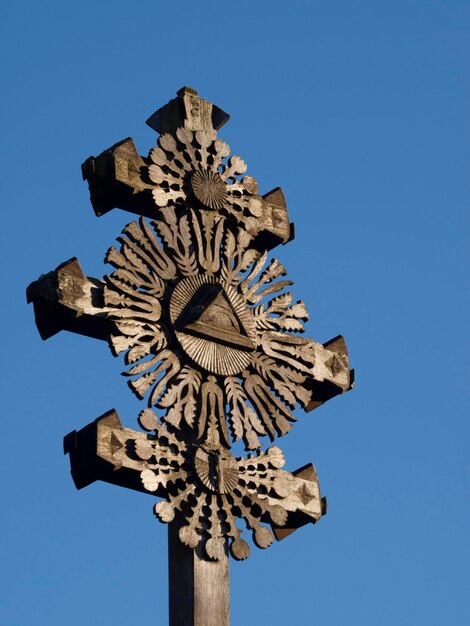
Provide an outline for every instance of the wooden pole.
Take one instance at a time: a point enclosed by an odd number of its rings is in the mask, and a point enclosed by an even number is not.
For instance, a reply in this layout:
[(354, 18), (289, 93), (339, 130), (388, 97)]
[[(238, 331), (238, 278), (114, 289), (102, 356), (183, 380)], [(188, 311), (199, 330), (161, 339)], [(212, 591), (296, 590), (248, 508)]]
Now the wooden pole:
[(229, 563), (227, 553), (220, 561), (209, 561), (204, 559), (199, 549), (190, 549), (181, 543), (178, 536), (179, 524), (175, 521), (168, 525), (169, 590), (169, 626), (229, 626), (230, 621), (229, 610)]

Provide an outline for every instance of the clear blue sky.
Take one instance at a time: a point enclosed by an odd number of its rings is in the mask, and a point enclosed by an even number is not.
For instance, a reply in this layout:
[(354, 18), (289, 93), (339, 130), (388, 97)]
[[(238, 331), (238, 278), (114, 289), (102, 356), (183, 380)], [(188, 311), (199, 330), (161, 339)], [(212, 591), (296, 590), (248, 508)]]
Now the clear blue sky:
[(267, 551), (254, 550), (246, 563), (232, 563), (232, 624), (355, 626), (458, 626), (470, 623), (468, 593), (469, 451), (468, 337), (470, 61), (470, 3), (463, 1), (269, 1), (128, 2), (3, 1), (0, 15), (2, 59), (2, 139), (3, 409), (1, 555), (2, 568), (0, 622), (6, 626), (102, 626), (124, 624), (167, 624), (166, 529), (153, 518), (151, 497), (99, 483), (77, 493), (61, 450), (63, 435), (115, 407), (126, 425), (133, 427), (140, 407), (119, 375), (122, 365), (102, 342), (64, 333), (42, 343), (25, 300), (26, 284), (76, 254), (88, 276), (105, 274), (104, 254), (131, 216), (119, 211), (95, 218), (80, 171), (82, 161), (130, 135), (143, 155), (156, 140), (144, 120), (185, 84), (233, 116), (220, 134), (247, 163), (263, 192), (282, 185), (297, 232), (296, 240), (277, 252), (295, 282), (294, 294), (310, 308), (309, 335), (321, 341), (344, 333), (357, 374), (356, 390), (307, 415), (299, 411), (296, 427), (281, 441), (290, 470), (311, 461), (316, 465), (330, 512), (316, 527), (306, 527)]

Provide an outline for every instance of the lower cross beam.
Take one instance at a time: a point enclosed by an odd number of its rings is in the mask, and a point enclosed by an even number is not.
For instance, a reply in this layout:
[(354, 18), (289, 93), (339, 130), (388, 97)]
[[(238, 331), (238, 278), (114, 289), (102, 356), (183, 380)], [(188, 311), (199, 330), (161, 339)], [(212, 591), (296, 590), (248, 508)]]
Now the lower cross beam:
[[(161, 424), (155, 429), (157, 436), (123, 427), (116, 410), (110, 410), (79, 431), (73, 431), (64, 438), (64, 453), (69, 454), (71, 466), (71, 475), (78, 490), (98, 480), (173, 500), (174, 485), (179, 481), (198, 487), (190, 489), (192, 495), (198, 492), (219, 494), (228, 504), (232, 502), (240, 504), (245, 497), (253, 498), (254, 506), (258, 505), (262, 509), (256, 517), (250, 510), (247, 522), (257, 527), (257, 520), (269, 523), (278, 541), (307, 523), (316, 523), (325, 512), (326, 498), (321, 498), (317, 475), (314, 466), (309, 464), (291, 473), (280, 469), (285, 462), (280, 448), (271, 447), (264, 453), (236, 459), (226, 448), (183, 444)], [(151, 423), (153, 413), (145, 409), (141, 414), (140, 421), (144, 428), (157, 426), (156, 421)], [(170, 509), (156, 504), (156, 512), (161, 521), (169, 521)], [(179, 512), (183, 508), (182, 501), (174, 506)], [(220, 474), (217, 487), (215, 481), (217, 470)], [(218, 459), (219, 470), (214, 466)]]
[(274, 541), (271, 533), (261, 522), (270, 524), (276, 538), (281, 540), (302, 525), (316, 522), (325, 511), (325, 499), (321, 498), (317, 476), (313, 466), (309, 465), (292, 473), (281, 470), (284, 460), (281, 450), (276, 447), (246, 458), (234, 458), (226, 448), (205, 443), (186, 444), (159, 422), (150, 410), (142, 411), (139, 420), (142, 427), (153, 434), (136, 431), (123, 427), (116, 411), (111, 410), (77, 432), (73, 431), (64, 438), (64, 452), (70, 455), (71, 471), (76, 487), (80, 489), (98, 480), (156, 495), (165, 499), (156, 504), (155, 511), (160, 520), (169, 523), (168, 531), (170, 626), (229, 626), (229, 540), (231, 555), (238, 559), (246, 559), (250, 550), (235, 522), (241, 516), (253, 533), (254, 542), (261, 548), (267, 548)]

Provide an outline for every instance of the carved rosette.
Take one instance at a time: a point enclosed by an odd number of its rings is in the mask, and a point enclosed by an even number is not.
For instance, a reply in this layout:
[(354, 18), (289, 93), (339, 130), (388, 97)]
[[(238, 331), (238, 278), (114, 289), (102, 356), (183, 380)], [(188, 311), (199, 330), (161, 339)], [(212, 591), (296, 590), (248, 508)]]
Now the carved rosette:
[(207, 371), (225, 376), (238, 374), (251, 363), (251, 354), (256, 348), (256, 332), (254, 319), (244, 299), (232, 286), (226, 284), (210, 275), (206, 274), (188, 277), (180, 281), (172, 292), (170, 300), (170, 317), (176, 336), (184, 351), (194, 362)]
[[(267, 548), (274, 542), (272, 531), (261, 522), (283, 527), (286, 522), (288, 513), (283, 504), (285, 498), (289, 496), (294, 478), (289, 472), (281, 470), (285, 462), (282, 451), (277, 447), (268, 448), (265, 452), (243, 458), (236, 458), (224, 447), (217, 445), (195, 445), (186, 443), (160, 423), (155, 414), (149, 409), (144, 409), (139, 418), (140, 424), (146, 431), (153, 431), (154, 435), (145, 440), (137, 440), (130, 452), (145, 462), (146, 469), (141, 472), (142, 483), (148, 491), (154, 492), (163, 487), (167, 493), (167, 499), (157, 503), (154, 510), (159, 520), (165, 523), (171, 522), (177, 514), (185, 520), (179, 532), (181, 542), (193, 549), (201, 542), (209, 559), (218, 560), (224, 556), (227, 541), (233, 557), (239, 560), (247, 558), (250, 552), (249, 544), (240, 536), (242, 532), (237, 525), (237, 519), (242, 519), (251, 531), (254, 542), (259, 548)], [(309, 500), (316, 499), (316, 492), (309, 495)]]
[(292, 294), (283, 290), (292, 283), (282, 278), (287, 272), (277, 260), (266, 261), (266, 255), (250, 248), (252, 237), (241, 228), (230, 228), (222, 215), (206, 212), (212, 220), (203, 222), (199, 211), (191, 210), (179, 217), (167, 208), (150, 226), (144, 219), (128, 224), (119, 240), (120, 249), (111, 248), (106, 259), (117, 269), (105, 278), (104, 297), (107, 317), (114, 321), (117, 332), (109, 338), (114, 355), (126, 351), (125, 361), (132, 366), (125, 372), (132, 390), (142, 399), (148, 394), (149, 405), (165, 409), (163, 420), (177, 428), (191, 426), (200, 441), (204, 441), (209, 433), (227, 448), (231, 445), (229, 429), (233, 440), (243, 439), (247, 449), (257, 449), (261, 445), (259, 437), (266, 435), (273, 439), (288, 432), (294, 419), (292, 412), (298, 402), (303, 408), (311, 401), (312, 393), (308, 386), (315, 360), (312, 342), (291, 332), (303, 330), (303, 321), (309, 317), (302, 302), (292, 303)]

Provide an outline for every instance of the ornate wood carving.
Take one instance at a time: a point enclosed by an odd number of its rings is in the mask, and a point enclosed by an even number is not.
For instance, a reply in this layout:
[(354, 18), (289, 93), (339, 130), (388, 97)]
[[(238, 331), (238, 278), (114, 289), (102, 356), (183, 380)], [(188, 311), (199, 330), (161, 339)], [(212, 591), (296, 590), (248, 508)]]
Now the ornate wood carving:
[[(124, 429), (114, 412), (66, 440), (77, 487), (99, 478), (162, 496), (154, 510), (161, 521), (170, 522), (178, 517), (180, 542), (192, 548), (203, 546), (207, 559), (222, 559), (228, 542), (234, 558), (245, 559), (250, 551), (236, 522), (243, 518), (259, 548), (270, 546), (274, 533), (279, 539), (308, 521), (317, 521), (324, 510), (313, 465), (293, 473), (283, 471), (284, 457), (278, 446), (261, 451), (263, 436), (272, 440), (287, 433), (296, 419), (293, 412), (299, 404), (307, 412), (351, 388), (353, 380), (344, 339), (340, 336), (324, 344), (302, 336), (309, 315), (303, 302), (294, 300), (286, 270), (278, 260), (268, 258), (268, 250), (293, 238), (284, 197), (279, 187), (262, 196), (243, 159), (230, 153), (230, 147), (217, 137), (216, 130), (229, 118), (224, 112), (198, 97), (196, 91), (183, 87), (176, 98), (154, 114), (147, 122), (162, 135), (146, 159), (139, 156), (130, 138), (85, 161), (82, 172), (89, 183), (92, 203), (98, 216), (116, 206), (141, 216), (126, 226), (105, 257), (113, 269), (100, 280), (85, 277), (75, 258), (29, 285), (28, 300), (34, 303), (37, 324), (43, 339), (63, 329), (107, 340), (114, 355), (124, 354), (128, 384), (139, 399), (146, 399), (149, 408), (142, 412), (138, 421), (147, 434)], [(231, 444), (239, 440), (256, 453), (243, 458), (231, 455)], [(109, 472), (110, 464), (119, 472)]]
[(157, 495), (165, 499), (155, 504), (155, 513), (161, 522), (170, 523), (178, 516), (180, 528), (179, 535), (181, 542), (193, 549), (200, 545), (209, 559), (217, 560), (223, 557), (226, 542), (229, 542), (232, 556), (240, 561), (250, 554), (249, 544), (241, 537), (242, 532), (236, 522), (240, 518), (251, 531), (254, 542), (259, 548), (268, 548), (272, 543), (275, 535), (281, 539), (280, 529), (284, 529), (287, 534), (305, 523), (318, 521), (324, 511), (317, 477), (313, 466), (291, 473), (281, 469), (285, 462), (283, 452), (275, 446), (245, 457), (234, 457), (227, 448), (207, 440), (203, 443), (183, 441), (180, 431), (163, 425), (152, 410), (144, 408), (139, 417), (140, 425), (148, 434), (123, 427), (116, 412), (112, 410), (81, 431), (70, 433), (65, 440), (65, 452), (70, 454), (73, 478), (79, 489), (98, 479)]

